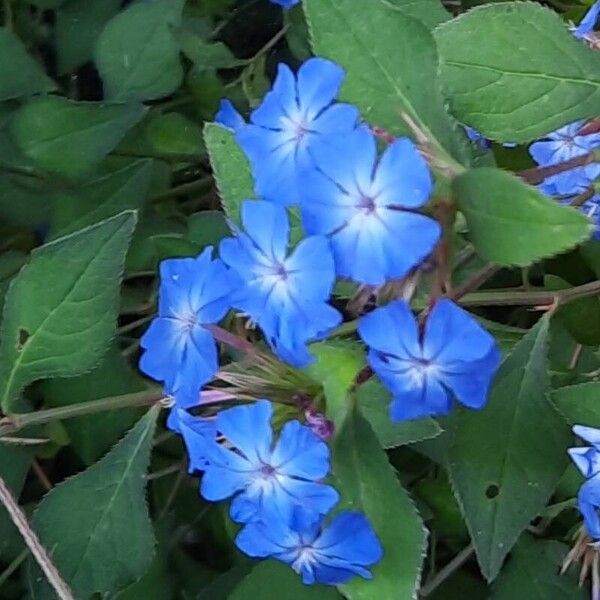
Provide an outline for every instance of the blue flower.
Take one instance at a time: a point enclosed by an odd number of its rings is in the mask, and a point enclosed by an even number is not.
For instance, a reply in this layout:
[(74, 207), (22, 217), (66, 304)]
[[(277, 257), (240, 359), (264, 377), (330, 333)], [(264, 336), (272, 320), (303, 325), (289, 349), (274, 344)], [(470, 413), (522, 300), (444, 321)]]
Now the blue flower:
[[(588, 153), (600, 145), (600, 132), (587, 135), (580, 135), (580, 131), (583, 125), (583, 121), (578, 121), (547, 135), (545, 139), (532, 144), (529, 149), (530, 154), (537, 164), (544, 167), (554, 165)], [(540, 186), (540, 190), (547, 195), (573, 195), (584, 191), (600, 174), (600, 163), (592, 163), (592, 164), (572, 169), (547, 178)]]
[(210, 419), (193, 416), (183, 409), (175, 407), (170, 412), (167, 424), (170, 429), (182, 436), (187, 452), (189, 460), (189, 466), (188, 468), (189, 474), (199, 470), (202, 471), (207, 467), (209, 450), (210, 445), (214, 443), (217, 432), (214, 419)]
[(217, 347), (212, 334), (202, 325), (215, 323), (222, 319), (230, 307), (229, 298), (232, 288), (232, 280), (221, 260), (212, 260), (212, 247), (207, 247), (198, 258), (169, 259), (162, 262), (160, 266), (161, 283), (159, 293), (158, 314), (140, 341), (144, 351), (139, 364), (141, 370), (154, 379), (164, 383), (166, 392), (174, 396), (178, 407), (185, 408), (198, 404), (201, 387), (213, 378), (218, 369)]
[(237, 140), (246, 153), (251, 163), (258, 195), (268, 200), (286, 205), (299, 203), (302, 186), (298, 179), (299, 171), (313, 164), (311, 157), (313, 147), (332, 134), (350, 131), (355, 127), (358, 117), (358, 109), (346, 104), (333, 103), (344, 78), (344, 71), (334, 63), (321, 58), (311, 58), (299, 68), (297, 79), (286, 65), (280, 64), (272, 90), (266, 95), (262, 103), (251, 115), (251, 123), (237, 131)]
[(294, 6), (300, 2), (300, 0), (271, 0), (272, 3), (279, 5), (285, 8), (290, 8)]
[(251, 557), (260, 558), (271, 557), (290, 565), (300, 575), (305, 584), (319, 583), (333, 585), (346, 583), (356, 575), (371, 579), (372, 575), (366, 567), (373, 565), (381, 559), (383, 551), (379, 541), (365, 516), (357, 512), (343, 512), (334, 517), (328, 526), (323, 527), (321, 519), (307, 513), (301, 509), (296, 509), (290, 522), (279, 521), (271, 523), (257, 522), (246, 525), (237, 536), (236, 543), (239, 549)]
[(235, 132), (246, 124), (243, 117), (241, 115), (235, 108), (231, 101), (227, 99), (221, 99), (219, 109), (215, 117), (215, 122)]
[(469, 139), (477, 145), (482, 149), (487, 150), (491, 148), (491, 141), (482, 134), (473, 128), (469, 126), (464, 126), (465, 131)]
[(479, 409), (486, 404), (489, 385), (500, 363), (500, 354), (493, 337), (486, 331), (466, 312), (447, 299), (441, 299), (436, 302), (428, 317), (421, 334), (418, 323), (406, 302), (397, 301), (376, 310), (362, 318), (358, 330), (361, 337), (370, 348), (368, 357), (370, 365), (393, 395), (390, 411), (392, 420), (399, 421), (415, 419), (431, 415), (446, 415), (452, 408), (452, 396), (468, 408)]
[(599, 0), (588, 10), (579, 24), (573, 31), (573, 35), (577, 38), (581, 39), (584, 38), (595, 29), (600, 13), (600, 0)]
[(249, 315), (262, 330), (268, 343), (281, 358), (294, 366), (303, 367), (315, 360), (306, 347), (307, 342), (321, 339), (340, 323), (341, 315), (326, 302), (332, 291), (335, 279), (333, 259), (328, 240), (321, 236), (306, 237), (288, 257), (289, 224), (285, 208), (266, 201), (246, 201), (242, 206), (242, 220), (247, 233), (238, 232), (237, 237), (224, 239), (219, 247), (222, 260), (233, 269), (242, 281), (231, 296), (232, 305)]
[(600, 506), (600, 476), (595, 476), (584, 483), (581, 487), (578, 494), (578, 503), (579, 509), (584, 518), (584, 525), (589, 535), (596, 541), (600, 541), (600, 519), (598, 513)]
[(600, 473), (600, 429), (578, 425), (573, 426), (573, 433), (593, 445), (586, 447), (575, 447), (568, 450), (570, 456), (576, 466), (586, 478), (590, 478)]
[(364, 126), (347, 135), (338, 137), (334, 144), (316, 146), (313, 152), (318, 168), (305, 171), (302, 184), (303, 198), (301, 209), (304, 228), (307, 233), (326, 235), (330, 237), (338, 275), (358, 282), (373, 285), (383, 284), (386, 280), (400, 278), (421, 262), (433, 249), (439, 239), (441, 228), (437, 222), (414, 211), (426, 203), (432, 190), (432, 180), (427, 165), (409, 139), (399, 139), (388, 147), (382, 157), (378, 161), (375, 136)]
[(204, 498), (211, 501), (219, 501), (233, 496), (230, 513), (232, 519), (243, 524), (262, 519), (271, 526), (277, 521), (289, 521), (295, 505), (301, 505), (315, 514), (325, 514), (337, 503), (339, 496), (333, 488), (320, 482), (329, 474), (329, 448), (312, 431), (295, 420), (287, 422), (282, 429), (277, 442), (273, 445), (273, 433), (271, 424), (272, 406), (270, 402), (262, 400), (251, 405), (235, 407), (218, 413), (216, 420), (216, 429), (227, 441), (225, 445), (213, 444), (209, 451), (208, 464), (202, 479), (200, 491)]

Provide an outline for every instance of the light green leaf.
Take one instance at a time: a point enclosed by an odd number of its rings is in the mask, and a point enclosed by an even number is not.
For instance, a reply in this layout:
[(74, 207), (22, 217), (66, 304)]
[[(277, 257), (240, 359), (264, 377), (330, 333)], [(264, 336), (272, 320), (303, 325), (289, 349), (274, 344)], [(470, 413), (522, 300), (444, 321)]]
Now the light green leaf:
[(67, 192), (55, 194), (49, 236), (49, 240), (69, 234), (116, 215), (126, 210), (137, 210), (141, 208), (145, 199), (149, 186), (152, 167), (152, 160), (139, 160), (117, 171), (105, 175)]
[(566, 450), (571, 440), (568, 428), (546, 398), (549, 382), (547, 358), (550, 316), (546, 315), (517, 345), (501, 366), (489, 395), (489, 403), (482, 412), (462, 410), (456, 415), (454, 441), (451, 447), (448, 465), (452, 483), (472, 538), (483, 575), (492, 581), (498, 573), (505, 557), (531, 520), (540, 513), (553, 492), (567, 464)]
[(573, 573), (562, 574), (559, 572), (561, 564), (569, 549), (565, 544), (552, 540), (537, 540), (526, 534), (522, 536), (511, 555), (511, 559), (492, 588), (490, 600), (514, 600), (519, 597), (529, 600), (585, 600), (588, 596), (587, 592), (579, 585)]
[(351, 600), (411, 599), (415, 597), (419, 584), (426, 534), (422, 521), (410, 498), (399, 482), (369, 423), (357, 410), (349, 412), (333, 443), (332, 468), (336, 486), (342, 497), (340, 509), (364, 511), (379, 538), (384, 550), (383, 559), (371, 569), (375, 578), (369, 581), (356, 577), (342, 588), (343, 594)]
[(121, 0), (68, 0), (56, 11), (56, 48), (59, 74), (67, 74), (92, 59), (94, 46), (98, 37), (106, 24), (119, 10), (122, 3)]
[(144, 116), (144, 108), (139, 105), (111, 104), (84, 102), (74, 102), (58, 96), (48, 96), (31, 101), (14, 114), (9, 124), (10, 132), (19, 149), (29, 158), (46, 170), (72, 178), (79, 178), (84, 176), (116, 146), (128, 130)]
[(438, 60), (435, 42), (432, 35), (424, 25), (389, 3), (369, 2), (367, 19), (364, 10), (357, 10), (356, 0), (304, 0), (303, 6), (306, 13), (315, 53), (339, 63), (346, 70), (346, 79), (339, 99), (355, 104), (361, 110), (363, 118), (371, 124), (384, 128), (395, 135), (412, 135), (401, 114), (406, 112), (425, 133), (433, 145), (442, 148), (456, 160), (465, 164), (471, 161), (464, 134), (460, 132), (446, 112), (438, 81)]
[(534, 188), (525, 184), (514, 176), (502, 170), (484, 167), (468, 171), (453, 180), (452, 189), (456, 203), (466, 218), (469, 228), (469, 235), (479, 255), (488, 260), (499, 264), (525, 266), (544, 258), (564, 251), (587, 239), (593, 230), (593, 224), (576, 209), (560, 205), (553, 200), (543, 196)]
[(156, 0), (152, 2), (138, 2), (131, 5), (108, 22), (97, 41), (94, 56), (97, 67), (104, 84), (105, 95), (107, 99), (120, 101), (133, 100), (151, 100), (169, 95), (179, 87), (183, 78), (183, 70), (179, 55), (179, 50), (171, 28), (180, 24), (182, 10), (185, 0)]
[(550, 397), (557, 409), (567, 420), (571, 424), (579, 424), (587, 426), (600, 428), (600, 382), (594, 381), (560, 388), (552, 391)]
[(236, 142), (232, 131), (213, 123), (207, 123), (204, 129), (204, 139), (219, 192), (223, 208), (228, 217), (236, 224), (240, 225), (240, 207), (243, 200), (255, 198), (254, 184), (247, 158)]
[(372, 379), (358, 387), (356, 394), (358, 404), (363, 415), (368, 420), (383, 448), (391, 448), (435, 437), (443, 431), (433, 418), (427, 418), (399, 423), (392, 422), (389, 415), (389, 405), (391, 401), (391, 395), (378, 380)]
[(280, 600), (341, 600), (341, 596), (334, 588), (321, 585), (315, 585), (307, 586), (303, 584), (301, 578), (287, 565), (274, 560), (268, 560), (260, 563), (236, 586), (232, 593), (228, 596), (229, 600), (255, 600), (259, 598), (264, 598), (268, 591), (268, 597)]
[[(53, 562), (77, 598), (88, 598), (95, 593), (115, 592), (143, 576), (152, 561), (154, 550), (154, 536), (145, 497), (145, 478), (150, 459), (152, 444), (159, 408), (154, 406), (138, 423), (105, 457), (82, 473), (61, 483), (45, 496), (35, 514), (32, 525), (45, 548), (51, 553)], [(55, 594), (39, 571), (36, 562), (30, 559), (28, 566), (28, 580), (32, 597), (38, 600), (54, 600)]]
[(326, 401), (327, 415), (337, 427), (341, 426), (348, 412), (352, 407), (352, 403), (349, 397), (349, 392), (356, 382), (356, 378), (362, 368), (366, 366), (366, 360), (364, 347), (358, 343), (350, 341), (338, 340), (340, 341), (326, 341), (310, 345), (310, 352), (316, 357), (316, 361), (305, 369), (306, 374), (317, 383), (321, 385)]
[(507, 2), (477, 8), (440, 26), (436, 31), (441, 64), (442, 82), (446, 89), (453, 114), (460, 120), (477, 129), (487, 137), (504, 142), (528, 142), (575, 120), (597, 116), (600, 99), (600, 55), (572, 36), (563, 20), (553, 11), (530, 2)]
[(30, 262), (12, 282), (5, 301), (0, 350), (0, 396), (4, 412), (12, 410), (14, 400), (25, 385), (39, 378), (76, 376), (92, 368), (105, 352), (114, 333), (119, 299), (119, 284), (128, 245), (136, 220), (135, 212), (126, 212), (86, 229), (40, 247), (32, 252)]
[(57, 85), (45, 74), (43, 67), (36, 62), (27, 52), (22, 43), (17, 36), (6, 28), (0, 28), (0, 55), (4, 59), (0, 61), (0, 101), (55, 90)]
[(164, 154), (174, 153), (179, 154), (193, 154), (200, 155), (203, 148), (203, 136), (201, 127), (198, 124), (191, 121), (179, 113), (168, 113), (153, 118), (148, 124), (146, 128), (146, 136), (151, 145), (154, 150)]
[[(121, 355), (118, 346), (114, 345), (94, 370), (81, 376), (72, 378), (58, 378), (42, 382), (41, 389), (45, 403), (51, 407), (71, 406), (78, 403), (142, 391), (146, 388), (146, 384), (129, 365)], [(91, 465), (110, 449), (118, 440), (136, 421), (140, 416), (140, 408), (122, 408), (118, 410), (102, 412), (97, 414), (65, 420), (63, 424), (69, 436), (72, 447), (86, 465)]]
[(433, 29), (438, 25), (450, 19), (451, 15), (444, 7), (440, 0), (380, 0), (385, 4), (389, 5), (402, 12), (408, 16), (417, 19), (429, 29)]

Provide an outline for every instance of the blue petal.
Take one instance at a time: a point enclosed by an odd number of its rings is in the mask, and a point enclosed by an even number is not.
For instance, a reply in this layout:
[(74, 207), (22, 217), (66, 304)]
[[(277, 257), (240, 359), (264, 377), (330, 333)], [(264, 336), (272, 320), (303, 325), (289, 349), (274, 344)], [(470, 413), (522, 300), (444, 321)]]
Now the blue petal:
[(560, 153), (564, 146), (563, 142), (555, 141), (539, 141), (530, 145), (529, 152), (536, 163), (541, 166), (548, 166), (560, 162)]
[(242, 222), (248, 235), (261, 250), (265, 256), (281, 262), (285, 260), (286, 252), (289, 239), (289, 222), (285, 208), (270, 202), (262, 201), (245, 201), (241, 208)]
[(303, 63), (298, 72), (297, 93), (301, 109), (305, 116), (306, 120), (311, 121), (325, 108), (331, 104), (335, 98), (344, 79), (344, 73), (343, 68), (328, 60), (319, 57), (310, 59)]
[(398, 378), (395, 383), (393, 400), (390, 406), (390, 416), (392, 421), (399, 422), (423, 418), (427, 416), (444, 415), (449, 413), (452, 407), (451, 399), (446, 391), (440, 383), (430, 377), (423, 387), (416, 387), (408, 380), (403, 381), (406, 386), (404, 392), (400, 394), (398, 392), (399, 383)]
[(596, 448), (588, 447), (577, 447), (569, 449), (568, 450), (569, 455), (575, 465), (586, 478), (590, 478), (600, 473), (600, 453)]
[(288, 279), (290, 285), (300, 291), (303, 298), (314, 300), (326, 300), (330, 297), (335, 281), (335, 270), (333, 257), (328, 238), (321, 236), (307, 237), (298, 244), (286, 262), (286, 269), (290, 272)]
[(256, 558), (264, 558), (285, 552), (298, 543), (298, 536), (294, 534), (284, 522), (275, 522), (268, 524), (260, 522), (254, 522), (246, 525), (238, 534), (235, 541), (237, 547), (248, 556)]
[(585, 482), (580, 489), (578, 496), (579, 509), (583, 515), (585, 527), (589, 535), (595, 540), (600, 540), (600, 519), (598, 513), (598, 508), (600, 505), (600, 477), (597, 476)]
[(278, 67), (277, 75), (271, 91), (267, 93), (261, 104), (251, 115), (251, 119), (252, 123), (268, 129), (280, 129), (282, 126), (282, 117), (291, 117), (297, 114), (298, 110), (298, 106), (296, 98), (296, 81), (293, 73), (287, 65), (280, 63)]
[(312, 151), (316, 144), (327, 140), (328, 136), (338, 135), (351, 132), (357, 125), (360, 114), (357, 108), (349, 104), (337, 103), (322, 112), (311, 124), (311, 130), (319, 135), (312, 136), (309, 140), (309, 150)]
[(402, 300), (396, 300), (384, 307), (379, 308), (360, 319), (358, 331), (361, 338), (368, 346), (381, 352), (401, 357), (419, 357), (421, 353), (419, 343), (419, 334), (416, 320), (408, 304)]
[(581, 425), (574, 425), (572, 429), (573, 433), (584, 440), (596, 446), (600, 449), (600, 429), (585, 426)]
[(181, 364), (185, 346), (185, 339), (180, 326), (174, 319), (170, 319), (158, 317), (153, 320), (141, 339), (141, 346), (145, 351), (140, 358), (139, 367), (142, 372), (156, 380), (167, 382), (170, 388), (175, 377), (175, 373)]
[(347, 570), (352, 574), (358, 574), (369, 578), (369, 573), (364, 567), (377, 563), (383, 557), (383, 550), (378, 538), (364, 514), (357, 512), (344, 512), (337, 515), (312, 545), (324, 557), (320, 562), (325, 568), (320, 573), (317, 566), (316, 573), (317, 580), (323, 583), (336, 583), (336, 581), (327, 579), (336, 575), (328, 569), (340, 569)]
[(269, 515), (275, 516), (288, 522), (297, 506), (301, 506), (306, 512), (316, 515), (325, 515), (337, 504), (340, 498), (339, 493), (331, 486), (321, 483), (286, 478), (282, 483), (281, 488), (277, 488), (277, 493), (270, 506), (265, 506)]
[(233, 131), (235, 131), (246, 124), (244, 119), (241, 115), (235, 108), (231, 101), (227, 99), (221, 99), (219, 109), (215, 117), (215, 122)]
[(433, 188), (432, 178), (426, 162), (418, 152), (414, 144), (408, 138), (403, 138), (396, 141), (386, 149), (378, 165), (375, 176), (373, 192), (376, 196), (376, 202), (378, 206), (390, 206), (412, 208), (420, 207), (428, 200)]
[(600, 13), (600, 0), (599, 0), (587, 11), (577, 28), (573, 31), (573, 35), (577, 38), (583, 38), (586, 34), (590, 33), (595, 29)]
[(208, 446), (217, 443), (215, 442), (216, 430), (214, 421), (192, 416), (185, 410), (174, 408), (169, 415), (168, 427), (181, 435), (185, 444), (189, 459), (189, 472), (191, 473), (197, 470), (204, 470), (207, 466), (210, 453)]
[(268, 400), (259, 400), (251, 404), (232, 408), (219, 412), (216, 421), (217, 430), (252, 463), (258, 466), (270, 457), (273, 436), (271, 424), (272, 406)]
[(480, 359), (487, 355), (496, 345), (494, 338), (484, 329), (477, 322), (470, 314), (448, 299), (440, 299), (435, 305), (427, 319), (423, 344), (425, 358), (434, 362), (439, 365), (450, 364), (455, 361), (470, 361)]

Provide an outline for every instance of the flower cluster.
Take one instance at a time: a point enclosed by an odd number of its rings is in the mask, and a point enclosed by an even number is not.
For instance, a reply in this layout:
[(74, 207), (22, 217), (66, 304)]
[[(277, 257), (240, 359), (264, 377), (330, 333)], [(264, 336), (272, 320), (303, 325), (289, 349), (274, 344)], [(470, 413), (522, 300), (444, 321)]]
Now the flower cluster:
[[(341, 68), (328, 60), (315, 58), (306, 61), (296, 74), (281, 64), (272, 89), (246, 122), (229, 101), (223, 101), (216, 122), (231, 130), (249, 160), (258, 198), (241, 202), (241, 224), (230, 223), (233, 235), (222, 240), (216, 258), (214, 248), (206, 248), (198, 258), (164, 260), (162, 264), (158, 315), (142, 339), (141, 370), (161, 383), (175, 402), (167, 424), (182, 437), (189, 455), (190, 472), (203, 472), (199, 493), (208, 501), (231, 500), (230, 517), (242, 526), (235, 544), (252, 557), (273, 557), (291, 565), (307, 583), (341, 584), (354, 575), (370, 577), (369, 567), (382, 557), (381, 545), (363, 513), (345, 512), (326, 517), (339, 501), (338, 491), (324, 482), (330, 471), (327, 437), (332, 431), (312, 409), (305, 410), (306, 425), (295, 419), (285, 423), (276, 441), (271, 424), (273, 408), (268, 400), (221, 410), (209, 417), (194, 416), (188, 411), (219, 390), (202, 391), (203, 386), (220, 375), (215, 334), (224, 332), (217, 324), (232, 309), (259, 329), (266, 344), (279, 359), (299, 370), (314, 361), (309, 344), (327, 338), (344, 318), (332, 300), (336, 283), (342, 279), (376, 294), (382, 286), (411, 284), (438, 245), (443, 229), (426, 207), (434, 188), (430, 169), (412, 141), (406, 138), (391, 139), (383, 150), (371, 128), (361, 121), (358, 109), (335, 100), (345, 76)], [(495, 341), (474, 318), (447, 298), (435, 298), (417, 319), (406, 299), (394, 300), (358, 318), (357, 333), (368, 348), (369, 365), (391, 393), (390, 415), (395, 422), (449, 413), (455, 399), (468, 408), (481, 409), (486, 403), (489, 386), (501, 360)], [(303, 237), (291, 233), (290, 212), (302, 223)]]
[(597, 512), (600, 507), (600, 429), (579, 425), (573, 426), (573, 432), (592, 446), (569, 448), (569, 455), (576, 466), (587, 480), (581, 487), (578, 496), (579, 509), (584, 518), (584, 524), (588, 534), (596, 542), (600, 542), (600, 517)]

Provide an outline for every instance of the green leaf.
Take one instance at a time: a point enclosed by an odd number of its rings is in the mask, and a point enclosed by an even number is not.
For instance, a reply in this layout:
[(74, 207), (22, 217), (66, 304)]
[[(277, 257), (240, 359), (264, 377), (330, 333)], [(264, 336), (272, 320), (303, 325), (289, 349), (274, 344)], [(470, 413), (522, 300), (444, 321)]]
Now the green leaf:
[(220, 211), (211, 211), (210, 210), (191, 214), (188, 220), (188, 231), (187, 238), (202, 248), (209, 245), (217, 247), (222, 238), (230, 236), (231, 232), (227, 223), (225, 215)]
[(151, 145), (154, 150), (164, 154), (174, 153), (177, 154), (201, 154), (203, 147), (203, 136), (201, 127), (198, 124), (191, 121), (179, 113), (168, 113), (153, 118), (148, 124), (146, 128), (146, 136)]
[[(25, 449), (0, 443), (0, 476), (17, 499), (20, 495), (31, 463), (31, 455)], [(6, 553), (10, 548), (11, 543), (16, 530), (4, 507), (0, 508), (0, 556), (2, 562), (6, 562)]]
[(56, 85), (45, 73), (43, 68), (30, 56), (17, 36), (6, 28), (0, 28), (0, 54), (3, 58), (0, 62), (0, 101), (21, 97), (43, 92), (49, 92), (56, 89)]
[(133, 100), (151, 100), (169, 95), (179, 87), (183, 78), (183, 71), (179, 56), (179, 50), (171, 28), (178, 25), (181, 19), (181, 13), (185, 0), (156, 0), (152, 2), (136, 2), (110, 20), (98, 38), (94, 54), (96, 64), (104, 85), (106, 99), (122, 101)]
[(112, 150), (124, 136), (127, 130), (140, 120), (144, 114), (144, 108), (139, 105), (111, 104), (84, 102), (74, 102), (58, 96), (48, 96), (43, 98), (35, 99), (18, 110), (12, 118), (9, 125), (11, 135), (21, 151), (43, 169), (72, 178), (79, 178), (84, 176)]
[(287, 565), (274, 560), (268, 560), (260, 563), (236, 586), (232, 593), (228, 596), (229, 600), (252, 600), (265, 597), (266, 590), (268, 590), (268, 597), (280, 600), (334, 600), (342, 598), (335, 588), (319, 585), (307, 586), (303, 584), (300, 577)]
[(588, 596), (587, 592), (580, 586), (572, 573), (563, 574), (559, 572), (561, 564), (569, 548), (564, 544), (551, 540), (541, 540), (537, 541), (529, 535), (523, 535), (511, 555), (511, 559), (492, 588), (490, 600), (513, 600), (519, 596), (528, 600), (585, 600)]
[(2, 341), (0, 347), (0, 395), (3, 411), (11, 411), (14, 400), (25, 385), (39, 378), (75, 376), (92, 368), (105, 352), (114, 333), (119, 299), (119, 284), (128, 245), (136, 220), (135, 212), (126, 212), (101, 223), (50, 243), (32, 251), (30, 262), (13, 281), (6, 298), (2, 327)]
[[(152, 561), (154, 550), (154, 536), (145, 497), (145, 480), (159, 408), (154, 406), (138, 423), (105, 457), (82, 473), (61, 483), (45, 496), (35, 514), (32, 524), (45, 548), (51, 553), (53, 562), (77, 598), (88, 598), (95, 593), (115, 592), (143, 576)], [(38, 600), (55, 599), (54, 594), (34, 561), (30, 560), (28, 566), (28, 578), (31, 595)]]
[(588, 238), (594, 228), (591, 222), (582, 214), (574, 208), (563, 206), (548, 198), (507, 172), (497, 169), (484, 167), (468, 171), (453, 180), (452, 189), (454, 197), (468, 224), (470, 237), (479, 255), (488, 260), (499, 264), (525, 266), (535, 262), (542, 258), (557, 254), (572, 247)]
[(381, 0), (383, 3), (393, 7), (402, 12), (407, 16), (415, 18), (425, 25), (428, 29), (432, 29), (451, 18), (451, 14), (445, 9), (440, 0)]
[(333, 443), (332, 468), (335, 478), (335, 485), (342, 497), (340, 510), (359, 510), (365, 513), (379, 538), (384, 550), (383, 559), (371, 569), (375, 578), (369, 581), (356, 577), (342, 588), (343, 594), (350, 600), (408, 599), (415, 597), (419, 584), (426, 534), (422, 521), (410, 498), (399, 482), (368, 421), (357, 410), (349, 412)]
[(592, 427), (600, 427), (600, 382), (594, 381), (560, 388), (552, 391), (550, 397), (557, 410), (565, 417), (570, 424), (579, 424)]
[(305, 369), (306, 374), (317, 383), (321, 385), (326, 401), (327, 415), (337, 427), (341, 426), (348, 412), (352, 407), (352, 403), (349, 397), (349, 392), (354, 385), (357, 376), (366, 363), (364, 347), (356, 342), (341, 340), (337, 341), (326, 341), (310, 345), (310, 352), (316, 357), (316, 361)]
[(230, 68), (246, 64), (249, 61), (236, 58), (228, 47), (222, 42), (207, 42), (194, 32), (187, 29), (181, 29), (175, 34), (181, 50), (187, 57), (191, 61), (199, 68), (208, 70)]
[(69, 234), (114, 216), (126, 210), (136, 210), (141, 209), (149, 188), (152, 165), (152, 160), (139, 160), (119, 170), (100, 177), (68, 192), (55, 194), (49, 236), (49, 240)]
[(240, 225), (240, 206), (243, 200), (255, 198), (254, 184), (247, 158), (236, 142), (233, 132), (223, 127), (213, 123), (207, 123), (204, 129), (204, 137), (214, 175), (221, 199), (223, 208), (228, 217), (236, 224)]
[(434, 39), (426, 27), (388, 2), (369, 2), (367, 19), (363, 10), (357, 10), (355, 0), (305, 0), (303, 4), (310, 30), (315, 54), (331, 59), (341, 65), (347, 73), (340, 99), (355, 104), (361, 110), (363, 118), (371, 124), (384, 128), (395, 135), (411, 135), (411, 131), (400, 115), (403, 111), (412, 118), (434, 145), (442, 148), (461, 163), (469, 163), (469, 151), (463, 134), (447, 114), (438, 81), (438, 58)]
[[(146, 386), (144, 382), (122, 357), (118, 347), (114, 346), (103, 358), (99, 365), (91, 372), (75, 378), (58, 378), (42, 382), (41, 390), (46, 404), (51, 407), (69, 406), (83, 402), (127, 394), (144, 390)], [(65, 420), (63, 424), (69, 436), (72, 447), (86, 465), (91, 465), (107, 452), (136, 421), (140, 416), (140, 408), (122, 408), (114, 411), (107, 411), (92, 415)]]
[(67, 74), (92, 59), (94, 46), (98, 37), (106, 24), (120, 10), (121, 0), (68, 0), (56, 11), (56, 48), (59, 74)]
[(545, 396), (549, 388), (548, 363), (547, 359), (550, 316), (546, 315), (517, 345), (501, 366), (489, 395), (488, 406), (481, 412), (462, 410), (456, 415), (454, 437), (448, 463), (451, 480), (474, 544), (483, 574), (490, 581), (496, 577), (505, 557), (531, 520), (541, 511), (552, 494), (567, 464), (566, 448), (572, 440), (567, 427)]
[(389, 405), (391, 401), (391, 395), (377, 379), (372, 379), (358, 387), (356, 394), (358, 404), (363, 415), (368, 420), (383, 448), (392, 448), (426, 439), (432, 439), (443, 431), (434, 419), (427, 418), (399, 423), (392, 422), (389, 415)]
[(440, 55), (442, 81), (448, 93), (451, 111), (458, 119), (477, 129), (487, 137), (504, 142), (528, 142), (573, 121), (597, 116), (600, 99), (600, 57), (583, 42), (575, 39), (555, 12), (530, 2), (507, 2), (494, 5), (482, 6), (440, 26), (435, 32)]

